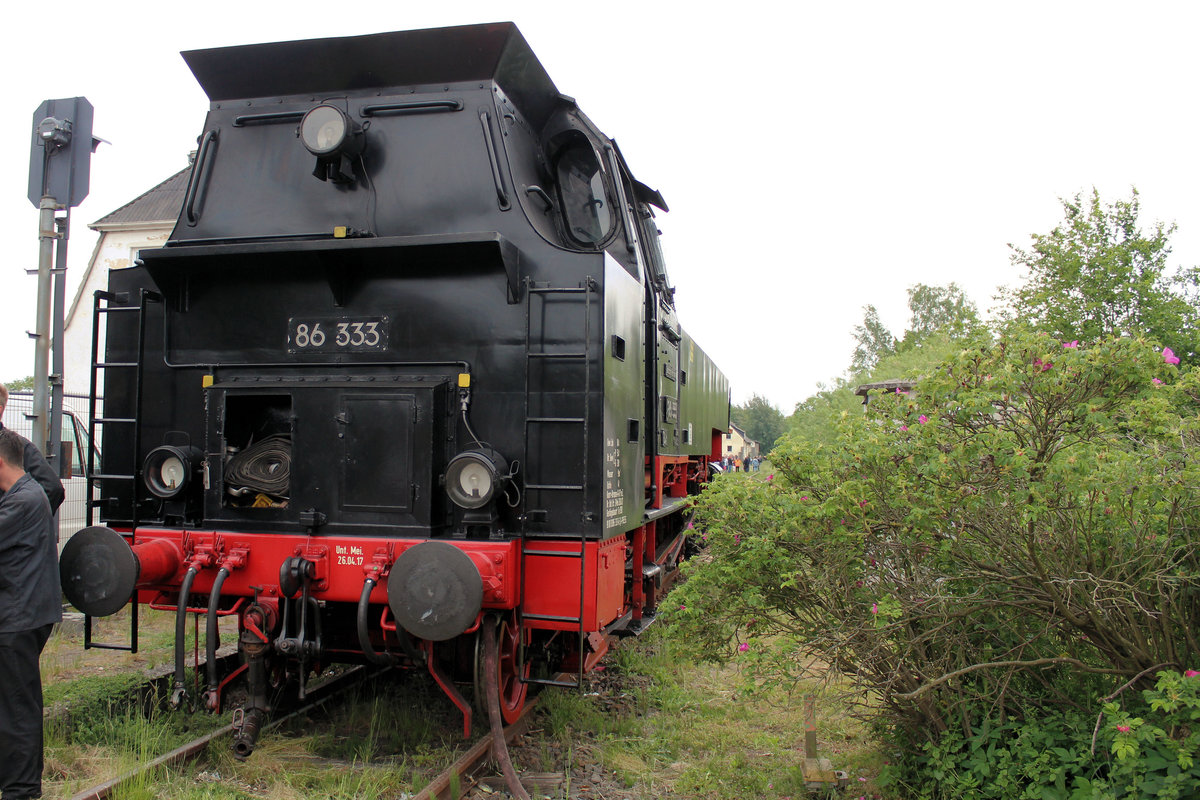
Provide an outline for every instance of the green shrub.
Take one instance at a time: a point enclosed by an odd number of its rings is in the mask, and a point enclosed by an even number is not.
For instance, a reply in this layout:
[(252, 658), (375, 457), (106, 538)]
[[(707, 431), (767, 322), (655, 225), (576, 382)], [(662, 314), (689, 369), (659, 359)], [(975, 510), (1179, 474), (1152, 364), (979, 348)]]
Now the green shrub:
[[(664, 605), (673, 627), (694, 657), (741, 660), (754, 680), (787, 684), (801, 675), (837, 671), (855, 678), (900, 741), (916, 748), (926, 741), (950, 757), (986, 730), (1031, 730), (1073, 755), (1072, 735), (1047, 710), (1098, 715), (1098, 699), (1129, 682), (1132, 695), (1152, 687), (1156, 671), (1200, 666), (1200, 555), (1197, 446), (1200, 442), (1200, 374), (1177, 369), (1153, 343), (1126, 337), (1081, 345), (1014, 330), (999, 341), (965, 349), (920, 379), (911, 393), (876, 396), (867, 414), (845, 414), (833, 447), (786, 437), (771, 455), (776, 470), (761, 481), (715, 480), (698, 504), (696, 523), (709, 547), (688, 565), (689, 579)], [(1039, 767), (1047, 774), (1066, 769), (1077, 757), (1060, 755)]]
[(914, 798), (977, 800), (1118, 800), (1176, 800), (1195, 796), (1200, 783), (1200, 767), (1194, 758), (1200, 739), (1200, 676), (1162, 671), (1154, 688), (1133, 696), (1131, 710), (1122, 708), (1119, 701), (1104, 703), (1102, 716), (1084, 709), (1048, 710), (1020, 721), (986, 722), (970, 735), (949, 730), (936, 741), (925, 743), (919, 751), (906, 753), (886, 769), (879, 783)]

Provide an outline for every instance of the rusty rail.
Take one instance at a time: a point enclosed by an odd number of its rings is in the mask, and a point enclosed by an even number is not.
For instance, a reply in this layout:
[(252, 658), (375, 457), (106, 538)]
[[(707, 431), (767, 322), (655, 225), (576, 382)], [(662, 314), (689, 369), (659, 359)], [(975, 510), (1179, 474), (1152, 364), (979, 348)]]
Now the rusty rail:
[[(212, 741), (232, 733), (236, 726), (229, 724), (208, 733), (117, 777), (73, 795), (70, 800), (107, 800), (118, 787), (142, 774), (159, 767), (185, 762), (199, 756)], [(371, 672), (360, 666), (322, 684), (318, 689), (320, 695), (313, 700), (264, 726), (264, 731), (276, 727), (296, 716), (306, 713), (324, 704), (342, 692), (364, 680), (384, 674), (391, 668)]]
[[(465, 790), (469, 789), (469, 774), (488, 761), (491, 756), (493, 744), (493, 734), (489, 731), (449, 767), (430, 782), (413, 800), (459, 800)], [(527, 730), (531, 710), (537, 705), (538, 697), (527, 698), (523, 712), (518, 720), (502, 730), (504, 739), (507, 744)], [(453, 794), (450, 787), (456, 777), (459, 782), (459, 793)]]

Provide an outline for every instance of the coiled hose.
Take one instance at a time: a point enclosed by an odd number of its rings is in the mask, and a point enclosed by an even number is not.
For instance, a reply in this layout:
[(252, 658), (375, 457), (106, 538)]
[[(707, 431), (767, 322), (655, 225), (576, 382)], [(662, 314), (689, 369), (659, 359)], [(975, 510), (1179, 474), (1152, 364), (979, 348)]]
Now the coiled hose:
[(244, 488), (285, 499), (289, 493), (292, 452), (290, 435), (276, 433), (246, 448), (231, 458), (224, 470), (225, 481), (228, 486)]

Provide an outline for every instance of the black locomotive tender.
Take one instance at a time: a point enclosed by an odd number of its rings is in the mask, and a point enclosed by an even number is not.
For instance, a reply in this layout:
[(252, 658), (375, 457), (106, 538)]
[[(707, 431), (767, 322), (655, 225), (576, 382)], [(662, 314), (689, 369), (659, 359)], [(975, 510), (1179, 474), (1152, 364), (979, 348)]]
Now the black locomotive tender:
[[(675, 575), (687, 534), (686, 498), (705, 481), (729, 420), (728, 382), (678, 323), (652, 211), (667, 208), (660, 194), (634, 179), (618, 148), (552, 82), (512, 23), (190, 51), (183, 55), (211, 101), (180, 217), (166, 248), (143, 253), (137, 267), (112, 272), (109, 291), (96, 293), (95, 330), (105, 332), (104, 355), (94, 357), (92, 431), (103, 443), (101, 465), (90, 465), (101, 521), (75, 535), (61, 554), (67, 598), (90, 616), (112, 614), (134, 598), (130, 643), (86, 645), (136, 647), (138, 602), (177, 612), (175, 701), (185, 696), (183, 634), (188, 613), (208, 616), (208, 708), (242, 697), (245, 718), (234, 749), (245, 757), (281, 686), (300, 688), (310, 670), (330, 662), (381, 662), (429, 670), (471, 723), (471, 707), (458, 685), (495, 686), (505, 720), (517, 717), (530, 683), (592, 668), (614, 634), (637, 633), (653, 619), (657, 602)], [(218, 617), (239, 618), (243, 689), (235, 693), (214, 671)]]

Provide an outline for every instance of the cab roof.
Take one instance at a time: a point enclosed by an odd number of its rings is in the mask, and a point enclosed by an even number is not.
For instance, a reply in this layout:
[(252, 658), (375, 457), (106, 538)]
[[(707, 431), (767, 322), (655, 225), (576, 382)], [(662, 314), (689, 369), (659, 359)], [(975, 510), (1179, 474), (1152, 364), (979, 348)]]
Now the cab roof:
[(288, 41), (188, 51), (181, 54), (213, 104), (232, 100), (307, 94), (351, 93), (387, 87), (406, 87), (474, 81), (495, 81), (534, 124), (542, 124), (562, 97), (516, 26), (510, 22), (383, 33), (348, 37)]

